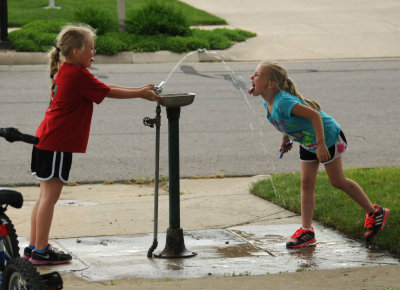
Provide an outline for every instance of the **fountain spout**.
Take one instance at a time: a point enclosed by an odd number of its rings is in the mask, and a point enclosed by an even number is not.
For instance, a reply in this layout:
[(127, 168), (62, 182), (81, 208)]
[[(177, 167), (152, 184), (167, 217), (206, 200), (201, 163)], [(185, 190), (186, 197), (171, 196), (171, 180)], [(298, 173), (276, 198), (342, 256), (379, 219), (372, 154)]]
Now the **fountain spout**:
[(163, 86), (165, 85), (165, 81), (162, 81), (159, 85), (154, 87), (154, 91), (159, 95), (161, 95), (163, 90)]

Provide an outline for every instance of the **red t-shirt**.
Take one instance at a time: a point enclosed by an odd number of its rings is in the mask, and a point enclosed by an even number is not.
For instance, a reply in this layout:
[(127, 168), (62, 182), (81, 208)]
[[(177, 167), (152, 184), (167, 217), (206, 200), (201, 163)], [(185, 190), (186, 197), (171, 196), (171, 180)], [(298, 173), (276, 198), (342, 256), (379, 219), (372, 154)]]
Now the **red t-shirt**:
[(93, 103), (100, 104), (109, 92), (110, 87), (95, 78), (87, 69), (64, 62), (59, 69), (55, 77), (55, 87), (51, 94), (51, 99), (44, 118), (35, 135), (40, 138), (40, 142), (36, 147), (43, 150), (63, 152), (75, 152), (82, 153), (86, 152), (89, 136), (93, 110)]

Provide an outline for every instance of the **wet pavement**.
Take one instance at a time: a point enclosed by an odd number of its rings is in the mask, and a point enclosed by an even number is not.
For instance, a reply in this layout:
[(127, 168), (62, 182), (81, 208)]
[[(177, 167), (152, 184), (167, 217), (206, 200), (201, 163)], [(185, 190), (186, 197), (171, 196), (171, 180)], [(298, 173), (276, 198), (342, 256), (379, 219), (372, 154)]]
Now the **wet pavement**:
[[(77, 276), (83, 279), (94, 282), (126, 279), (133, 278), (178, 279), (198, 278), (209, 276), (243, 276), (297, 272), (309, 270), (320, 270), (400, 264), (398, 258), (393, 257), (390, 253), (365, 247), (364, 243), (350, 239), (335, 231), (326, 228), (318, 224), (314, 224), (317, 240), (316, 245), (294, 250), (285, 248), (285, 242), (298, 226), (297, 224), (281, 224), (277, 225), (249, 225), (232, 227), (224, 229), (212, 229), (189, 231), (184, 232), (185, 244), (188, 250), (198, 253), (195, 257), (180, 259), (169, 259), (147, 258), (147, 252), (153, 241), (153, 234), (138, 234), (122, 236), (105, 236), (58, 239), (51, 242), (56, 246), (73, 254), (74, 260), (70, 264), (50, 267), (40, 267), (41, 272), (56, 271), (63, 273), (73, 272)], [(160, 233), (158, 237), (159, 245), (154, 254), (163, 250), (166, 238), (165, 233)]]
[[(71, 252), (74, 258), (68, 265), (43, 266), (38, 269), (41, 273), (57, 271), (66, 279), (72, 275), (78, 280), (73, 282), (68, 278), (65, 288), (70, 289), (77, 284), (97, 287), (99, 283), (121, 282), (141, 280), (177, 281), (205, 277), (257, 276), (266, 274), (293, 273), (311, 270), (321, 270), (351, 268), (358, 269), (371, 266), (400, 265), (399, 259), (387, 252), (368, 248), (360, 241), (354, 240), (314, 222), (317, 242), (316, 246), (293, 250), (286, 249), (285, 245), (286, 241), (300, 225), (301, 219), (299, 215), (250, 194), (249, 189), (252, 183), (268, 176), (210, 179), (184, 179), (180, 180), (181, 190), (181, 225), (184, 231), (184, 239), (187, 250), (198, 253), (195, 257), (180, 259), (147, 258), (147, 253), (153, 242), (153, 225), (154, 189), (152, 185), (103, 184), (70, 186), (65, 188), (64, 199), (60, 200), (53, 223), (50, 243), (61, 250)], [(29, 226), (25, 221), (29, 218), (38, 187), (25, 187), (18, 190), (24, 192), (25, 204), (21, 209), (11, 209), (7, 212), (13, 221), (19, 235), (21, 251), (28, 244)], [(168, 224), (168, 195), (164, 187), (160, 188), (158, 235), (158, 246), (153, 253), (158, 254), (164, 249)], [(360, 220), (364, 216), (360, 212)]]

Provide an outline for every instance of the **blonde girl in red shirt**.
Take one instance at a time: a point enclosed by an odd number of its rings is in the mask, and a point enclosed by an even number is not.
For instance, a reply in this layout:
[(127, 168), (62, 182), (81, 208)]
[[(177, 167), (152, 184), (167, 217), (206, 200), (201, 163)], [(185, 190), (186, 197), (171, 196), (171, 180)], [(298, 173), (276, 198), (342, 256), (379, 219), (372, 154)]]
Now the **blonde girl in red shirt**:
[(24, 258), (29, 259), (34, 265), (59, 264), (70, 262), (72, 258), (70, 254), (59, 251), (49, 244), (49, 234), (55, 205), (59, 198), (64, 184), (68, 181), (72, 160), (72, 153), (85, 153), (87, 147), (93, 110), (93, 103), (100, 104), (106, 97), (120, 99), (141, 98), (151, 101), (157, 101), (162, 98), (154, 92), (154, 85), (150, 84), (142, 87), (123, 87), (115, 85), (107, 85), (98, 80), (87, 70), (93, 62), (96, 51), (94, 47), (95, 32), (92, 28), (82, 25), (68, 25), (62, 29), (57, 38), (57, 45), (49, 52), (50, 64), (50, 75), (52, 80), (51, 99), (44, 118), (37, 131), (36, 135), (40, 140), (38, 144), (33, 147), (31, 168), (33, 173), (40, 181), (40, 195), (32, 209), (31, 220), (31, 229), (29, 246), (24, 249)]

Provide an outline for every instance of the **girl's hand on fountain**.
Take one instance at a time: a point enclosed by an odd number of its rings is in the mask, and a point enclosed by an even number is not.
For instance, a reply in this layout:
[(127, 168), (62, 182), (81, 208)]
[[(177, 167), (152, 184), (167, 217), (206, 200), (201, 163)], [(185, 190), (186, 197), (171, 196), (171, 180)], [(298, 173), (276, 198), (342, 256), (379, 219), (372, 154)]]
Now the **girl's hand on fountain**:
[(154, 90), (154, 86), (155, 88), (154, 84), (150, 84), (143, 86), (142, 89), (150, 90)]
[(143, 90), (142, 98), (151, 101), (160, 101), (162, 98), (162, 96), (157, 94), (154, 90), (154, 85), (147, 85), (149, 86), (145, 86)]

